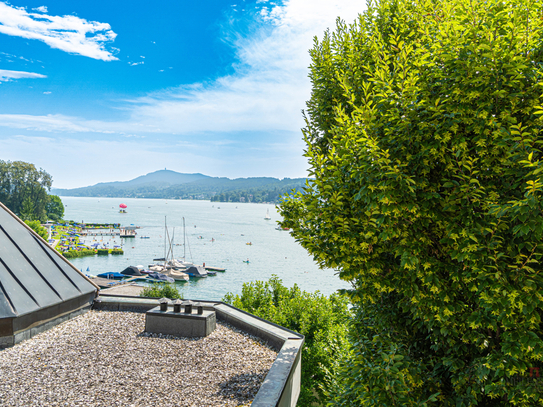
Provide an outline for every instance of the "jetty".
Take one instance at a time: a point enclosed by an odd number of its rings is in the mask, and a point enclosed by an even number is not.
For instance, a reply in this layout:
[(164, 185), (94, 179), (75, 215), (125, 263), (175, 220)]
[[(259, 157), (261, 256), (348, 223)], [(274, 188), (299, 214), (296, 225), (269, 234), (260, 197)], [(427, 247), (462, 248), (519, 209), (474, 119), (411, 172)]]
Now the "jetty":
[(90, 280), (94, 283), (101, 288), (109, 288), (114, 286), (125, 285), (133, 283), (137, 281), (142, 281), (142, 279), (136, 277), (123, 279), (121, 280), (110, 279), (98, 277), (91, 277)]
[(116, 230), (108, 231), (102, 230), (98, 231), (92, 230), (84, 230), (78, 233), (81, 235), (88, 236), (119, 236), (120, 234), (120, 230)]
[(135, 237), (137, 234), (136, 229), (138, 229), (138, 226), (124, 226), (126, 227), (121, 227), (117, 229), (111, 229), (107, 230), (103, 229), (82, 229), (78, 234), (85, 236), (117, 236), (126, 238)]

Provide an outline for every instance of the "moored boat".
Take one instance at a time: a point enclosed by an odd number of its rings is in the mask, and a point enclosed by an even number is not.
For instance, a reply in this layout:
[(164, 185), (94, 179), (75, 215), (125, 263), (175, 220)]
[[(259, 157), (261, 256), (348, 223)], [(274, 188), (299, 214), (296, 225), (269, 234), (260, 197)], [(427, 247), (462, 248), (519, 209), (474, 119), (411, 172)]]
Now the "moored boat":
[(173, 278), (166, 275), (162, 273), (157, 272), (153, 272), (149, 274), (148, 273), (148, 277), (152, 279), (168, 282), (174, 283), (175, 281)]
[(127, 277), (127, 276), (121, 273), (117, 272), (105, 272), (107, 273), (102, 273), (97, 275), (97, 277), (108, 279), (121, 279)]
[(167, 276), (172, 278), (176, 281), (189, 281), (189, 275), (179, 270), (172, 268), (163, 271), (162, 273)]
[(201, 266), (192, 265), (192, 266), (187, 268), (185, 272), (191, 277), (198, 278), (203, 278), (207, 277), (207, 272), (205, 268)]

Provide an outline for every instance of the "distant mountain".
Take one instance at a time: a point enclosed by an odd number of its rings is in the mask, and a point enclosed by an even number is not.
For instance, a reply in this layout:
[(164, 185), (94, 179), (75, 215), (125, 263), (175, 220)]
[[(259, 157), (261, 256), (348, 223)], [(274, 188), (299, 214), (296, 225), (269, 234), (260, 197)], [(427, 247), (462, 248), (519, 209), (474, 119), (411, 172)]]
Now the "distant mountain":
[(98, 197), (139, 198), (192, 199), (208, 199), (216, 201), (247, 202), (277, 202), (281, 195), (294, 189), (301, 189), (305, 184), (306, 178), (292, 179), (286, 178), (282, 180), (269, 177), (244, 178), (232, 179), (221, 177), (212, 177), (201, 174), (185, 174), (167, 170), (160, 170), (136, 178), (130, 181), (101, 183), (91, 186), (72, 189), (52, 189), (51, 193), (61, 196)]
[(209, 178), (211, 177), (198, 173), (194, 174), (186, 174), (164, 169), (166, 170), (160, 170), (141, 176), (129, 181), (122, 182), (116, 181), (118, 182), (100, 183), (95, 185), (94, 187), (98, 186), (126, 188), (153, 183), (159, 183), (163, 185), (175, 185), (187, 183)]

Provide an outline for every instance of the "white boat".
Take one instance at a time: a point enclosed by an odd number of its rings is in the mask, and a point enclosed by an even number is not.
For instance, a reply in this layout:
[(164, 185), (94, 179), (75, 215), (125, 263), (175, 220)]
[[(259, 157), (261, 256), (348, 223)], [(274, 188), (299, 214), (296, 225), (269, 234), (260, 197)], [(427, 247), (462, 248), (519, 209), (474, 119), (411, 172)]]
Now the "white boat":
[(271, 220), (271, 218), (269, 214), (269, 209), (268, 209), (266, 214), (264, 218), (266, 220)]
[(166, 268), (162, 273), (169, 277), (170, 277), (177, 281), (189, 281), (189, 275), (177, 269), (173, 268)]

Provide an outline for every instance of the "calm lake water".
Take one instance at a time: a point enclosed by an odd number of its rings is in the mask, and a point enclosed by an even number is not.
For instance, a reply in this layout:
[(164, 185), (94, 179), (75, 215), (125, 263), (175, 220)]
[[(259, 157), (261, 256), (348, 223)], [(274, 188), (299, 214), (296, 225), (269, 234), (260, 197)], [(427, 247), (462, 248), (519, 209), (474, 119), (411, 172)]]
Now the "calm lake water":
[[(174, 235), (174, 257), (182, 257), (185, 247), (187, 261), (225, 268), (226, 272), (202, 279), (192, 279), (187, 283), (177, 283), (185, 298), (219, 300), (228, 292), (241, 293), (242, 283), (258, 280), (267, 280), (274, 274), (278, 275), (289, 288), (296, 283), (303, 290), (313, 292), (317, 290), (327, 295), (340, 288), (349, 288), (348, 284), (342, 281), (329, 269), (321, 270), (307, 253), (292, 237), (289, 232), (276, 230), (280, 217), (273, 204), (224, 203), (203, 201), (140, 199), (60, 197), (65, 205), (65, 219), (90, 223), (120, 223), (124, 226), (133, 224), (141, 227), (136, 238), (122, 239), (125, 254), (121, 256), (96, 256), (71, 259), (75, 267), (94, 275), (109, 271), (121, 271), (128, 266), (143, 265), (147, 267), (153, 259), (164, 256), (165, 242), (164, 226), (165, 216), (170, 235)], [(96, 237), (96, 241), (111, 246), (122, 243), (119, 237), (104, 236)], [(186, 224), (186, 246), (183, 248), (183, 216)], [(128, 205), (126, 214), (119, 213), (119, 203)], [(263, 220), (268, 209), (272, 220)], [(146, 235), (149, 239), (140, 239)]]

